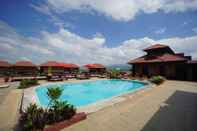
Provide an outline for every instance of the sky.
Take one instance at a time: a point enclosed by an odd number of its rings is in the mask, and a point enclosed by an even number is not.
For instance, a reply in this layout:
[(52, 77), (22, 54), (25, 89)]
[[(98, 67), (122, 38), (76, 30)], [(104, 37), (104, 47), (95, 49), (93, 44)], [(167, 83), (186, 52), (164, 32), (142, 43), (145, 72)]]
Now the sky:
[(75, 63), (81, 65), (89, 63), (100, 63), (105, 65), (120, 64), (124, 64), (133, 59), (144, 55), (143, 49), (147, 47), (158, 43), (168, 45), (178, 53), (183, 52), (187, 55), (191, 55), (193, 59), (197, 59), (197, 0), (35, 0), (0, 0), (0, 60), (6, 60), (13, 63), (19, 60), (29, 60), (37, 64), (39, 64), (49, 60), (54, 60), (69, 63)]

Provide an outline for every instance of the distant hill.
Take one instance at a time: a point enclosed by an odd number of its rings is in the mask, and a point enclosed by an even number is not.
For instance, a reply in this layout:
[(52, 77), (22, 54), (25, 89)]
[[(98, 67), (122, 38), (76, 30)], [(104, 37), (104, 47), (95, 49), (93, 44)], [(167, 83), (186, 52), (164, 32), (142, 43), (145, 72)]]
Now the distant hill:
[(113, 64), (115, 65), (110, 65), (106, 67), (109, 69), (120, 69), (122, 71), (128, 71), (132, 69), (132, 66), (128, 64)]

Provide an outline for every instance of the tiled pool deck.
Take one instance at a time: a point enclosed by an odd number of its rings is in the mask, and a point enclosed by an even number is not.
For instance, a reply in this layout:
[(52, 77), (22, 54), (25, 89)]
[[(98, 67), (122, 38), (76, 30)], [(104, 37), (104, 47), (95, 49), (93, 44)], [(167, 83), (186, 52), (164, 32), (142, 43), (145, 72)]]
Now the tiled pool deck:
[(153, 89), (137, 95), (132, 98), (128, 99), (125, 101), (106, 108), (104, 109), (88, 115), (87, 119), (63, 130), (65, 131), (196, 131), (197, 129), (196, 118), (197, 120), (197, 83), (188, 82), (172, 81), (167, 81), (159, 87)]
[[(197, 83), (193, 82), (167, 81), (163, 84), (155, 88), (148, 88), (148, 90), (143, 90), (140, 92), (135, 93), (135, 95), (125, 96), (127, 98), (124, 101), (110, 105), (96, 112), (89, 114), (86, 120), (82, 121), (67, 128), (62, 130), (67, 131), (173, 131), (196, 131), (197, 127), (196, 121), (197, 117)], [(16, 89), (12, 89), (7, 95), (6, 97), (3, 97), (3, 103), (0, 104), (0, 130), (6, 129), (11, 129), (15, 123), (14, 119), (15, 120), (17, 116), (17, 110), (20, 102), (22, 91)]]

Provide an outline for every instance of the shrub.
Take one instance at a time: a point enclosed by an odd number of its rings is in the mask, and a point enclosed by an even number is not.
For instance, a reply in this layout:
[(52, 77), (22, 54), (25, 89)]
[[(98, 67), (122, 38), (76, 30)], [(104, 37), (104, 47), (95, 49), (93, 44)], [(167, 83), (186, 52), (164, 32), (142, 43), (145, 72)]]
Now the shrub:
[(120, 71), (115, 69), (114, 69), (112, 70), (111, 70), (110, 74), (110, 78), (113, 79), (118, 79), (120, 75)]
[(74, 116), (76, 112), (76, 110), (74, 106), (70, 104), (65, 101), (60, 101), (58, 100), (62, 93), (62, 89), (58, 88), (60, 87), (56, 87), (54, 88), (48, 88), (47, 94), (51, 100), (50, 105), (49, 103), (49, 108), (45, 109), (42, 108), (37, 106), (36, 104), (30, 104), (25, 111), (25, 112), (22, 113), (20, 119), (20, 124), (22, 128), (21, 130), (27, 131), (36, 130), (42, 130), (45, 126), (47, 124), (51, 124), (57, 122), (58, 122), (72, 118), (72, 116)]
[(30, 85), (34, 85), (38, 84), (38, 80), (36, 79), (31, 79), (33, 80), (29, 80), (27, 83)]
[(38, 83), (38, 81), (39, 80), (35, 79), (30, 80), (32, 79), (27, 80), (29, 79), (25, 79), (21, 81), (19, 86), (17, 87), (20, 89), (22, 89), (27, 88), (31, 86), (39, 84)]
[(52, 67), (49, 67), (47, 73), (48, 73), (47, 76), (51, 76), (52, 74)]
[(18, 88), (21, 89), (26, 88), (27, 84), (27, 80), (22, 80), (19, 85)]
[(61, 95), (63, 90), (62, 89), (58, 87), (53, 87), (55, 88), (48, 88), (47, 94), (50, 99), (49, 105), (47, 106), (51, 106), (50, 107), (48, 111), (48, 123), (58, 122), (66, 119), (70, 119), (74, 114), (75, 116), (76, 110), (73, 105), (72, 105), (68, 103), (66, 102), (68, 101), (60, 101), (58, 100)]
[(150, 79), (150, 83), (151, 82), (158, 85), (164, 82), (165, 78), (161, 76), (154, 76)]
[(61, 102), (62, 101), (56, 101), (50, 108), (48, 111), (47, 119), (47, 123), (50, 124), (55, 122), (59, 122), (60, 121), (70, 119), (74, 114), (75, 116), (76, 110), (73, 105), (69, 104), (65, 101)]
[(20, 130), (26, 131), (37, 130), (41, 130), (45, 127), (46, 121), (45, 123), (46, 119), (46, 114), (44, 110), (45, 109), (40, 108), (35, 104), (30, 104), (27, 108), (25, 112), (21, 114), (20, 120), (20, 124), (22, 129)]

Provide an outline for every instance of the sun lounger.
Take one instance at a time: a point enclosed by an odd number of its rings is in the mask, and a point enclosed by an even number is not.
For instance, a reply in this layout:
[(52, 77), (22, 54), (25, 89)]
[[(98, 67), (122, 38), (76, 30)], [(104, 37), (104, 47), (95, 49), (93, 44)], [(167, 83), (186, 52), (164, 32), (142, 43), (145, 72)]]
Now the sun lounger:
[(106, 74), (103, 74), (99, 75), (99, 78), (107, 78), (107, 75)]
[(76, 78), (81, 80), (82, 79), (89, 79), (89, 76), (88, 76), (84, 74), (78, 74)]
[(48, 76), (48, 81), (63, 81), (63, 78), (60, 76), (50, 76), (49, 78)]
[(8, 88), (9, 86), (9, 84), (2, 84), (4, 85), (0, 85), (0, 89), (4, 88)]
[(70, 74), (65, 76), (69, 79), (76, 78), (76, 75), (72, 74)]

